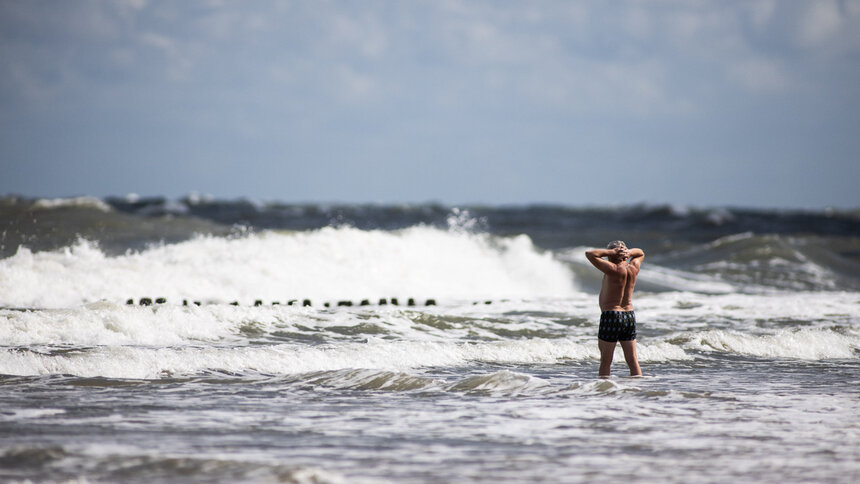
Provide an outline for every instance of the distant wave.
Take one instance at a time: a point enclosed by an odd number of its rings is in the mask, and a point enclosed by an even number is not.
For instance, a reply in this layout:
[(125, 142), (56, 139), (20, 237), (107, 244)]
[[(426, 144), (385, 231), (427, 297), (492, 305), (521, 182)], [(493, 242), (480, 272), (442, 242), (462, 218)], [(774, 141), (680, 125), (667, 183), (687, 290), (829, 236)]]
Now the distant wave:
[[(517, 206), (456, 208), (435, 204), (290, 204), (242, 199), (222, 200), (193, 194), (179, 199), (130, 195), (122, 198), (83, 197), (33, 200), (12, 197), (0, 198), (0, 260), (33, 256), (34, 268), (58, 262), (70, 279), (86, 280), (87, 274), (74, 274), (75, 268), (111, 277), (116, 287), (131, 290), (122, 297), (255, 298), (273, 299), (312, 297), (322, 294), (335, 298), (391, 297), (401, 293), (379, 283), (384, 272), (410, 292), (414, 286), (423, 292), (408, 297), (438, 297), (458, 291), (466, 297), (535, 296), (535, 273), (547, 270), (547, 279), (564, 270), (572, 272), (577, 283), (541, 285), (546, 296), (564, 295), (582, 286), (592, 292), (599, 275), (582, 257), (583, 248), (603, 245), (608, 240), (620, 238), (645, 249), (648, 258), (640, 282), (640, 291), (686, 290), (707, 293), (825, 290), (860, 290), (860, 210), (821, 210), (815, 211), (725, 208), (701, 208), (646, 204), (612, 207)], [(299, 257), (288, 268), (283, 255), (274, 255), (275, 244), (254, 242), (267, 233), (294, 234), (292, 256)], [(79, 302), (120, 295), (95, 294), (112, 288), (90, 280), (77, 289)], [(430, 281), (421, 281), (415, 272), (391, 267), (392, 257), (409, 257), (412, 270), (423, 270)], [(566, 261), (566, 269), (539, 262), (531, 270), (523, 255), (530, 251), (535, 261), (545, 257)], [(83, 265), (80, 258), (87, 252), (100, 252), (106, 259), (100, 267)], [(329, 287), (342, 289), (351, 282), (353, 290), (336, 295), (314, 286), (330, 277)], [(497, 279), (523, 279), (508, 286), (522, 292), (516, 296), (497, 287)], [(254, 284), (254, 289), (238, 293), (235, 288), (239, 282)], [(302, 270), (302, 287), (314, 290), (292, 292), (298, 285), (296, 271)], [(51, 262), (52, 253), (70, 254), (71, 259)], [(158, 260), (156, 245), (164, 257), (180, 257), (167, 264)], [(217, 272), (216, 267), (232, 267), (232, 278)], [(362, 284), (356, 274), (360, 260), (365, 260)], [(195, 276), (204, 291), (188, 290)], [(329, 263), (341, 257), (349, 260), (335, 269)], [(235, 255), (248, 258), (250, 265), (238, 264)], [(154, 286), (154, 282), (173, 271), (173, 277)], [(126, 263), (135, 260), (147, 263), (135, 269)], [(269, 277), (254, 279), (245, 268)], [(495, 250), (495, 266), (486, 266)], [(483, 271), (487, 276), (480, 280), (474, 271)], [(268, 293), (279, 286), (288, 292)], [(60, 283), (55, 299), (65, 290)], [(477, 255), (474, 260), (457, 253)], [(61, 304), (74, 304), (74, 296)], [(213, 255), (206, 264), (204, 253)], [(261, 261), (274, 263), (262, 268)], [(369, 290), (359, 290), (364, 282)]]
[(95, 209), (104, 212), (108, 212), (113, 210), (109, 204), (96, 197), (82, 196), (83, 197), (64, 198), (42, 199), (37, 200), (32, 204), (32, 208), (36, 210), (46, 210), (71, 207)]

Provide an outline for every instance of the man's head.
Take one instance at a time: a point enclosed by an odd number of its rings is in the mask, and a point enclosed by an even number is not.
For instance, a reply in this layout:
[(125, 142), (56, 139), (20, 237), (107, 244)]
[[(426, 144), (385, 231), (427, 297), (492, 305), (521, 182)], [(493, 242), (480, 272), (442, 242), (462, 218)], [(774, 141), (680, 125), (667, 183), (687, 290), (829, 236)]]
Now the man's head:
[(608, 258), (610, 262), (616, 263), (616, 264), (626, 260), (627, 259), (628, 251), (626, 243), (620, 240), (616, 240), (611, 242), (607, 245), (607, 249), (614, 251)]
[(611, 242), (607, 245), (607, 249), (611, 249), (610, 250), (618, 248), (622, 248), (626, 249), (627, 247), (625, 242), (620, 240), (616, 240)]

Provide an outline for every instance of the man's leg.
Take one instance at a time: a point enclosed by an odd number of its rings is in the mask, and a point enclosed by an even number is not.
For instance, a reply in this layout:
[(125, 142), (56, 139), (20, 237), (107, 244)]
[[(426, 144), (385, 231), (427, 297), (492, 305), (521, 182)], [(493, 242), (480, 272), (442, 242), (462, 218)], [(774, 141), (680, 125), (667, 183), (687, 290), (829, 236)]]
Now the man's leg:
[(628, 341), (620, 341), (621, 346), (624, 353), (625, 359), (630, 370), (630, 376), (641, 376), (642, 374), (638, 361), (636, 349), (636, 339)]
[(599, 370), (599, 377), (605, 378), (610, 376), (610, 370), (616, 344), (615, 342), (610, 342), (598, 339), (598, 345), (601, 356), (601, 360)]

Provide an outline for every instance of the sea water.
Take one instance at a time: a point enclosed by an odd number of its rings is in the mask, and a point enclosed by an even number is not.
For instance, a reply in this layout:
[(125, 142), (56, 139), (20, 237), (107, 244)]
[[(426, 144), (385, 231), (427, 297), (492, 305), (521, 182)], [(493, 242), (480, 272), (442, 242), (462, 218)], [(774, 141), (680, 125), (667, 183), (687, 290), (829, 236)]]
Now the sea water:
[[(438, 206), (329, 206), (186, 199), (94, 199), (27, 200), (9, 197), (0, 206), (0, 479), (11, 482), (593, 482), (856, 482), (860, 477), (860, 222), (857, 212), (798, 212), (634, 206), (613, 208), (517, 207), (455, 209)], [(611, 379), (597, 379), (598, 272), (583, 258), (585, 249), (620, 237), (647, 252), (635, 298), (642, 378), (629, 377), (619, 348)]]

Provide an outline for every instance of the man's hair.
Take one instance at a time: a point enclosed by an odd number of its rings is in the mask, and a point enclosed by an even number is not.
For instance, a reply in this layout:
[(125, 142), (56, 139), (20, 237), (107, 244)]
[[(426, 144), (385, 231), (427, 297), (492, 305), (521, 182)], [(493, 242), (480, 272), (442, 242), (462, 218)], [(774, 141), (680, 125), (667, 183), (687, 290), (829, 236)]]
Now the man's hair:
[(619, 247), (623, 247), (626, 248), (627, 246), (625, 242), (621, 240), (616, 240), (611, 242), (607, 245), (607, 249), (614, 249)]

